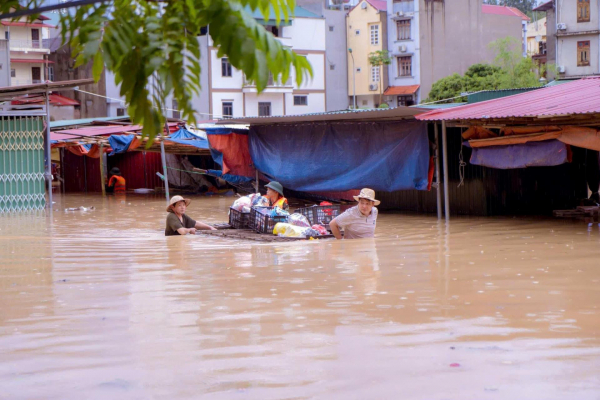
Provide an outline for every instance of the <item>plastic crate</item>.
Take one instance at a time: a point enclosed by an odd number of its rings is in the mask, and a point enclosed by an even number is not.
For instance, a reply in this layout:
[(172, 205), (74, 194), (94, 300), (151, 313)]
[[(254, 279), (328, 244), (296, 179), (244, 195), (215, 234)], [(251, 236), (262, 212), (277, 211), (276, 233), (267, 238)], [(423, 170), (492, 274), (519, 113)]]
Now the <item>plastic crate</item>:
[(318, 224), (326, 226), (330, 223), (329, 222), (340, 214), (340, 205), (334, 205), (318, 206), (314, 206), (296, 209), (295, 213), (299, 213), (305, 216), (308, 220), (311, 226)]
[(279, 222), (286, 222), (288, 217), (284, 216), (270, 217), (270, 211), (275, 207), (253, 207), (251, 210), (249, 222), (249, 228), (254, 230), (259, 233), (268, 233), (272, 234), (275, 224)]
[(232, 228), (237, 229), (247, 229), (249, 224), (250, 217), (250, 213), (244, 213), (240, 211), (230, 208), (229, 215), (229, 224)]

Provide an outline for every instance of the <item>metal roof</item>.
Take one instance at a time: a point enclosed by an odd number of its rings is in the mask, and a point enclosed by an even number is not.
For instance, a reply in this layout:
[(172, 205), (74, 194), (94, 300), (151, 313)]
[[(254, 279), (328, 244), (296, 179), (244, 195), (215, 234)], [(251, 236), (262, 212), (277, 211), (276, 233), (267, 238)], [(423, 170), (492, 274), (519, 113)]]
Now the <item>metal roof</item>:
[(66, 120), (50, 121), (50, 129), (57, 128), (61, 128), (65, 127), (74, 126), (90, 125), (97, 121), (112, 121), (129, 120), (129, 116), (121, 116), (117, 117), (106, 117), (90, 118), (78, 119)]
[(511, 118), (544, 118), (585, 114), (600, 114), (600, 77), (590, 77), (559, 85), (547, 87), (515, 95), (454, 108), (446, 110), (436, 110), (417, 116), (417, 119), (426, 121), (471, 120), (485, 120)]
[(94, 83), (94, 79), (82, 79), (78, 80), (74, 80), (51, 82), (36, 84), (16, 86), (12, 86), (0, 87), (0, 99), (4, 100), (30, 93), (45, 93), (49, 91), (56, 91), (85, 85)]
[(544, 3), (533, 9), (533, 11), (547, 11), (553, 8), (554, 4), (554, 0), (551, 0)]
[(294, 123), (326, 122), (341, 121), (383, 121), (390, 120), (411, 119), (415, 116), (423, 113), (428, 110), (416, 107), (396, 107), (398, 108), (378, 109), (346, 110), (318, 113), (313, 113), (297, 115), (269, 116), (270, 117), (246, 117), (223, 119), (218, 121), (216, 125), (230, 125), (234, 124), (255, 125), (287, 124)]
[(482, 4), (482, 13), (487, 14), (491, 14), (509, 16), (516, 16), (521, 18), (522, 20), (529, 21), (530, 19), (529, 17), (518, 9), (514, 7), (502, 6), (494, 5)]

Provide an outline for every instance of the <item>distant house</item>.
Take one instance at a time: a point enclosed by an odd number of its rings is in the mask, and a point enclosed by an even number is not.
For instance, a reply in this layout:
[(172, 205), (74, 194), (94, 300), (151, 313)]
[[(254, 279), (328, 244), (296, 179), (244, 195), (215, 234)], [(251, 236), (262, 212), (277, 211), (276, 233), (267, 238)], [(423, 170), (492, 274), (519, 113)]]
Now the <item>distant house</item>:
[(473, 6), (480, 3), (469, 0), (454, 0), (450, 2), (423, 0), (387, 0), (388, 48), (393, 59), (388, 71), (388, 88), (385, 93), (387, 103), (391, 106), (417, 104), (427, 98), (434, 82), (454, 73), (463, 74), (472, 64), (492, 62), (495, 55), (488, 45), (495, 40), (509, 36), (516, 38), (525, 46), (528, 17), (516, 9), (510, 7), (485, 5)]
[(539, 64), (544, 66), (547, 62), (547, 47), (546, 24), (547, 18), (545, 17), (530, 23), (527, 28), (527, 53)]
[(6, 19), (0, 21), (0, 38), (7, 41), (4, 46), (0, 46), (0, 52), (8, 47), (10, 64), (2, 67), (6, 68), (10, 75), (10, 86), (18, 86), (39, 83), (49, 80), (53, 80), (53, 73), (52, 62), (48, 61), (47, 56), (50, 52), (48, 40), (49, 36), (49, 30), (55, 28), (55, 26), (47, 24), (48, 17), (41, 15), (35, 20), (29, 23), (25, 17), (17, 21)]

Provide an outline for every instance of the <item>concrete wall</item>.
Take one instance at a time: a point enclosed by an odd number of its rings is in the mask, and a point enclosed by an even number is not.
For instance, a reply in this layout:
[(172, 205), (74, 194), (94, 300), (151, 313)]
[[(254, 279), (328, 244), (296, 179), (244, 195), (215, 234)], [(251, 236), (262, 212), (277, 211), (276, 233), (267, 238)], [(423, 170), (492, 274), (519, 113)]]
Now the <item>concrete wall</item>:
[(80, 115), (79, 109), (77, 109), (73, 106), (58, 106), (50, 105), (50, 120), (52, 121), (69, 120), (81, 118)]
[(212, 119), (212, 116), (210, 116), (209, 105), (210, 100), (209, 95), (209, 88), (208, 59), (205, 55), (209, 54), (208, 49), (208, 36), (204, 35), (197, 38), (200, 44), (201, 56), (201, 72), (200, 76), (201, 84), (201, 91), (199, 95), (194, 95), (192, 99), (192, 104), (195, 111), (197, 120), (199, 121)]
[[(370, 95), (378, 93), (381, 85), (386, 86), (385, 75), (380, 77), (379, 82), (373, 82), (371, 74), (371, 66), (368, 59), (370, 53), (385, 49), (387, 45), (386, 40), (386, 30), (383, 28), (386, 23), (386, 13), (378, 10), (365, 0), (361, 0), (354, 9), (349, 12), (346, 20), (347, 26), (347, 42), (348, 46), (353, 52), (354, 66), (352, 61), (352, 57), (348, 54), (348, 95), (351, 100), (353, 95)], [(370, 30), (373, 25), (379, 26), (379, 44), (372, 45), (370, 39)], [(377, 90), (370, 90), (370, 85), (377, 85)], [(356, 85), (356, 90), (354, 93), (354, 81)], [(363, 4), (367, 4), (366, 8), (362, 8)], [(353, 76), (353, 66), (355, 71), (355, 76)]]
[(420, 100), (426, 99), (431, 89), (432, 84), (438, 80), (454, 73), (462, 74), (472, 65), (477, 63), (492, 62), (495, 54), (489, 49), (488, 44), (500, 38), (511, 36), (522, 42), (522, 21), (520, 17), (505, 16), (489, 14), (482, 14), (480, 0), (455, 0), (451, 2), (443, 0), (419, 0), (419, 22), (421, 31), (420, 40), (421, 77)]
[[(585, 76), (589, 75), (597, 75), (600, 71), (600, 45), (599, 36), (597, 32), (600, 27), (599, 5), (600, 1), (594, 0), (590, 1), (590, 22), (577, 22), (577, 5), (575, 1), (556, 0), (556, 21), (554, 28), (556, 28), (556, 23), (566, 23), (568, 29), (558, 31), (557, 44), (557, 65), (565, 67), (565, 73), (559, 76), (564, 78)], [(590, 66), (577, 66), (578, 55), (577, 46), (577, 41), (590, 41), (590, 52), (589, 56), (590, 62)], [(573, 36), (559, 36), (571, 33), (595, 31), (596, 33)], [(550, 12), (547, 17), (550, 19)]]
[[(67, 90), (59, 92), (65, 96), (74, 99), (80, 102), (79, 118), (88, 118), (113, 116), (108, 114), (107, 100), (103, 97), (107, 95), (107, 83), (106, 74), (103, 73), (100, 79), (97, 83), (91, 84), (79, 88), (88, 92), (97, 94), (98, 96), (83, 93), (73, 90)], [(52, 66), (54, 70), (54, 81), (72, 80), (92, 78), (92, 61), (73, 69), (75, 62), (71, 55), (71, 50), (70, 46), (66, 45), (59, 48), (54, 52), (49, 55), (49, 59), (55, 63)], [(114, 114), (116, 117), (116, 110)]]
[[(555, 11), (552, 9), (546, 12), (547, 23), (546, 28), (546, 34), (547, 42), (546, 40), (547, 52), (547, 64), (552, 64), (557, 65), (556, 52), (556, 42), (557, 44), (555, 33), (556, 35), (556, 16)], [(547, 77), (548, 80), (552, 80), (555, 79), (555, 74), (551, 71), (549, 71)]]
[[(325, 76), (326, 86), (326, 111), (333, 111), (347, 109), (349, 104), (347, 95), (348, 85), (347, 56), (346, 29), (345, 12), (337, 10), (323, 10), (322, 14), (325, 18), (326, 30)], [(333, 31), (330, 31), (330, 27), (333, 27)]]
[[(321, 112), (325, 109), (325, 93), (306, 93), (301, 91), (297, 91), (293, 93), (285, 93), (285, 115), (294, 115)], [(297, 106), (294, 105), (294, 96), (307, 96), (307, 105)], [(347, 99), (344, 92), (343, 99), (345, 103)], [(327, 93), (327, 102), (329, 102), (329, 93)]]
[(10, 61), (10, 53), (7, 40), (5, 40), (3, 34), (0, 37), (0, 87), (6, 86), (10, 86), (10, 72), (11, 68)]

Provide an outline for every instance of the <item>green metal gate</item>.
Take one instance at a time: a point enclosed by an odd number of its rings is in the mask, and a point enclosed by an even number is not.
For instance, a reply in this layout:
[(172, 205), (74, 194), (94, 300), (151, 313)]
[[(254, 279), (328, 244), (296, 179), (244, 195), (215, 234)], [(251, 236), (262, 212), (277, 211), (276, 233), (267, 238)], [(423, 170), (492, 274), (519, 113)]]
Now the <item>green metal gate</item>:
[(45, 209), (44, 152), (44, 130), (43, 117), (0, 116), (0, 213)]

